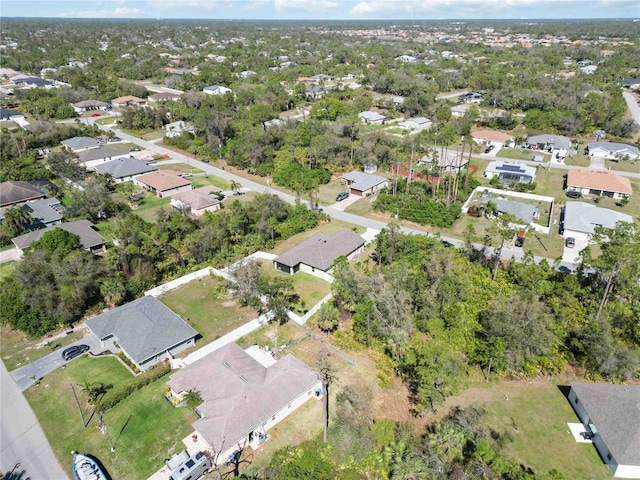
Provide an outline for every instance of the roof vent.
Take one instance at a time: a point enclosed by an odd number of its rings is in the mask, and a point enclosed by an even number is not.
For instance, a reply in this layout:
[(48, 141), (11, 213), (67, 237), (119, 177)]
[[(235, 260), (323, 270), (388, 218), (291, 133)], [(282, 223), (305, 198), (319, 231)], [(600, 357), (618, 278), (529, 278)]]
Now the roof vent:
[(223, 364), (226, 368), (230, 368), (230, 366), (227, 362), (223, 362)]
[(247, 382), (248, 381), (244, 376), (240, 376), (240, 378), (243, 382)]

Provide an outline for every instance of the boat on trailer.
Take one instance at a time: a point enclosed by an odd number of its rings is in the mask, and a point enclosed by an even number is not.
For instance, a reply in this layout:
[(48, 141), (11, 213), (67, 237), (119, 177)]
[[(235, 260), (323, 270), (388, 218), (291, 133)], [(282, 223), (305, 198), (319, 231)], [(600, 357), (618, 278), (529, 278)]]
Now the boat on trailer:
[(108, 478), (96, 460), (86, 455), (74, 452), (73, 469), (75, 480), (106, 480)]

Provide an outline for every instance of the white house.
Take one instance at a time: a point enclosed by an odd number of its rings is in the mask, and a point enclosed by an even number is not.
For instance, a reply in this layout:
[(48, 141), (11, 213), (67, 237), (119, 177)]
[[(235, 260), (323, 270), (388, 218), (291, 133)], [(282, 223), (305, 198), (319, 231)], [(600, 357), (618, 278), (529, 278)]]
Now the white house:
[(184, 123), (184, 121), (178, 121), (165, 125), (165, 129), (166, 131), (165, 136), (171, 138), (180, 136), (184, 132), (195, 134), (196, 130), (195, 126), (189, 125)]
[(310, 399), (322, 398), (322, 383), (317, 373), (295, 357), (289, 354), (275, 362), (260, 362), (233, 342), (229, 343), (172, 375), (168, 383), (172, 397), (181, 401), (189, 390), (198, 391), (203, 401), (196, 410), (200, 418), (193, 423), (195, 431), (192, 438), (220, 464), (226, 462), (236, 451), (249, 446), (255, 450), (270, 438), (269, 430)]
[(571, 389), (567, 398), (587, 431), (593, 434), (592, 441), (604, 462), (609, 468), (614, 477), (640, 479), (640, 386), (585, 383), (571, 383)]
[(204, 93), (212, 95), (224, 95), (228, 93), (231, 93), (232, 91), (231, 89), (226, 87), (217, 85), (212, 85), (214, 86), (209, 86), (204, 88), (203, 91)]
[(633, 222), (633, 218), (629, 215), (609, 209), (598, 207), (591, 203), (575, 201), (568, 201), (564, 207), (563, 224), (563, 238), (571, 237), (575, 239), (576, 247), (575, 249), (576, 253), (583, 249), (589, 244), (597, 226), (613, 230), (618, 222)]
[(387, 117), (384, 115), (376, 112), (370, 111), (365, 111), (358, 114), (358, 116), (364, 124), (380, 124), (384, 123), (384, 122)]
[(425, 117), (412, 117), (398, 123), (397, 127), (412, 131), (420, 131), (429, 128), (433, 125), (432, 121)]
[(588, 65), (579, 68), (580, 72), (584, 74), (588, 74), (590, 75), (595, 73), (597, 69), (597, 66), (593, 65)]
[(640, 158), (640, 150), (634, 145), (616, 142), (592, 142), (587, 145), (585, 149), (585, 153), (591, 156), (596, 156), (614, 160), (618, 160), (626, 158), (631, 159), (636, 159)]
[(579, 192), (584, 195), (591, 195), (604, 196), (616, 199), (620, 199), (632, 195), (633, 191), (629, 178), (614, 174), (607, 171), (592, 171), (581, 169), (572, 169), (567, 172), (566, 192)]
[(490, 179), (497, 175), (499, 183), (505, 185), (509, 185), (515, 183), (524, 183), (529, 184), (534, 181), (536, 173), (536, 168), (518, 163), (513, 163), (497, 161), (491, 161), (483, 173), (483, 177)]

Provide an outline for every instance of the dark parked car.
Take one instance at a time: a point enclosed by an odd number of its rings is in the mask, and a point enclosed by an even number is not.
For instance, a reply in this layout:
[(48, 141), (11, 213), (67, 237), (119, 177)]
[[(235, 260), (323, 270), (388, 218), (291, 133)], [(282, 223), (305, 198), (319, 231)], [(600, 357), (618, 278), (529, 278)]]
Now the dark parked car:
[(575, 191), (567, 191), (566, 193), (567, 197), (575, 199), (581, 198), (582, 196), (581, 192)]
[(65, 361), (68, 361), (84, 353), (90, 349), (89, 345), (83, 344), (79, 345), (75, 345), (67, 348), (62, 352), (62, 356)]
[(491, 152), (495, 147), (494, 145), (490, 145), (485, 149), (484, 153), (487, 154)]
[(207, 158), (201, 158), (200, 161), (204, 163), (209, 163), (210, 160)]
[(525, 237), (517, 237), (515, 242), (515, 246), (519, 247), (523, 247), (523, 246), (525, 242)]
[(341, 201), (349, 197), (349, 192), (347, 191), (343, 191), (345, 192), (340, 192), (336, 197), (336, 201)]
[(573, 237), (567, 237), (565, 241), (565, 245), (567, 248), (571, 248), (575, 247), (575, 238)]

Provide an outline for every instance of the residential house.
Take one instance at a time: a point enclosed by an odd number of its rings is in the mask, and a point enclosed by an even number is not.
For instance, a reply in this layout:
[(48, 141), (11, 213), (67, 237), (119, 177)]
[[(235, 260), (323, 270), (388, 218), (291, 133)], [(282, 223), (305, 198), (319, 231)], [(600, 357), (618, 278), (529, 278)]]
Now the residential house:
[(182, 133), (186, 132), (194, 134), (197, 132), (195, 126), (189, 125), (184, 123), (184, 121), (177, 121), (172, 123), (164, 125), (166, 131), (165, 136), (169, 138), (177, 137), (181, 135)]
[(482, 102), (483, 98), (483, 94), (480, 93), (468, 92), (462, 98), (463, 103), (472, 104), (479, 104)]
[(2, 108), (0, 106), (0, 121), (13, 121), (17, 123), (21, 120), (25, 120), (24, 114), (18, 111)]
[(133, 157), (121, 157), (95, 166), (96, 173), (102, 175), (110, 175), (116, 184), (132, 180), (137, 176), (157, 170), (157, 167), (150, 165), (143, 161)]
[(591, 156), (596, 156), (614, 160), (617, 161), (621, 159), (636, 159), (640, 158), (640, 151), (637, 146), (625, 143), (613, 142), (592, 142), (587, 145), (585, 149), (585, 153)]
[(364, 124), (383, 124), (387, 117), (384, 115), (377, 112), (369, 111), (365, 111), (358, 114), (358, 116)]
[(279, 118), (276, 118), (263, 122), (263, 128), (266, 130), (273, 127), (282, 127), (287, 125), (287, 122), (284, 120)]
[(598, 226), (613, 230), (618, 222), (633, 222), (633, 218), (629, 215), (609, 209), (598, 207), (590, 203), (574, 201), (568, 201), (565, 206), (562, 217), (564, 231), (563, 236), (576, 238), (576, 244), (587, 246), (595, 231), (595, 227)]
[(152, 296), (146, 296), (86, 320), (86, 325), (99, 340), (102, 348), (113, 352), (122, 351), (126, 356), (140, 371), (144, 371), (194, 345), (198, 332), (168, 307)]
[(221, 202), (214, 193), (221, 192), (219, 188), (212, 186), (206, 186), (195, 189), (175, 194), (171, 197), (171, 206), (175, 209), (181, 211), (187, 211), (195, 216), (200, 216), (208, 211), (211, 212), (220, 210), (221, 206)]
[(581, 73), (590, 75), (595, 73), (597, 69), (597, 66), (595, 65), (588, 65), (586, 66), (580, 67), (579, 70)]
[(491, 161), (483, 173), (483, 177), (488, 178), (498, 177), (498, 182), (503, 185), (511, 185), (517, 183), (524, 183), (529, 184), (534, 181), (536, 173), (536, 168), (522, 164), (497, 161)]
[(180, 98), (180, 94), (169, 92), (160, 92), (152, 94), (148, 97), (148, 101), (154, 103), (162, 103), (170, 101), (176, 101)]
[(530, 225), (533, 221), (535, 219), (539, 218), (539, 210), (535, 205), (502, 198), (495, 198), (493, 199), (485, 199), (485, 203), (490, 201), (494, 203), (498, 212), (501, 214), (511, 214), (520, 222), (525, 225)]
[(133, 181), (135, 184), (153, 192), (160, 198), (182, 192), (187, 191), (192, 189), (192, 184), (177, 173), (169, 170), (162, 170), (135, 177)]
[(111, 100), (111, 105), (115, 107), (134, 106), (139, 107), (143, 107), (147, 105), (147, 100), (145, 99), (130, 95), (119, 97)]
[(68, 139), (62, 141), (61, 144), (68, 150), (75, 152), (79, 152), (87, 149), (99, 147), (102, 143), (97, 140), (90, 137), (86, 137), (75, 137)]
[(224, 463), (239, 449), (249, 446), (255, 450), (267, 440), (271, 429), (308, 400), (322, 397), (322, 384), (316, 372), (292, 355), (288, 354), (274, 363), (260, 362), (234, 343), (229, 343), (170, 376), (168, 385), (173, 396), (180, 400), (191, 390), (198, 391), (203, 401), (196, 409), (201, 418), (192, 423), (195, 431), (191, 438), (198, 441), (218, 463)]
[(404, 63), (415, 63), (417, 62), (417, 58), (413, 56), (405, 54), (395, 58), (394, 60), (403, 62)]
[[(446, 151), (442, 154), (436, 155), (437, 161), (437, 165), (440, 171), (447, 172), (453, 172), (458, 173), (467, 165), (468, 161), (461, 152), (453, 151)], [(425, 155), (417, 161), (417, 165), (421, 166), (423, 165), (432, 170), (434, 169), (433, 156), (431, 155)]]
[(53, 82), (37, 77), (22, 76), (21, 78), (15, 77), (10, 81), (16, 85), (21, 86), (25, 88), (33, 88), (40, 87), (49, 88), (53, 88), (54, 86)]
[[(46, 199), (35, 200), (22, 205), (21, 208), (27, 212), (32, 217), (32, 223), (27, 228), (27, 230), (33, 230), (61, 223), (62, 219), (62, 213), (64, 209), (59, 200), (55, 198), (44, 198)], [(0, 208), (0, 225), (4, 220), (7, 209), (12, 207)]]
[(44, 198), (46, 195), (41, 191), (29, 182), (23, 181), (5, 181), (0, 184), (0, 207), (4, 207), (20, 205), (33, 200)]
[(412, 131), (420, 131), (429, 128), (433, 125), (432, 121), (425, 117), (411, 117), (413, 118), (408, 118), (403, 121), (398, 123), (397, 127)]
[(203, 91), (204, 93), (212, 95), (224, 95), (228, 93), (231, 93), (232, 91), (231, 89), (226, 87), (217, 85), (212, 85), (214, 86), (209, 86), (204, 88)]
[(460, 104), (451, 107), (451, 112), (452, 116), (457, 117), (463, 117), (471, 107), (473, 105), (469, 104)]
[(388, 186), (388, 180), (387, 178), (356, 171), (352, 171), (342, 176), (342, 183), (347, 185), (351, 194), (359, 196), (369, 196)]
[(87, 111), (92, 110), (109, 110), (109, 104), (98, 100), (87, 100), (75, 103), (70, 103), (76, 113), (80, 114)]
[(488, 129), (478, 130), (472, 131), (472, 137), (475, 142), (481, 145), (497, 145), (501, 146), (506, 145), (506, 146), (510, 145), (513, 141), (513, 136), (509, 134), (502, 132), (494, 130)]
[(579, 192), (585, 195), (593, 195), (610, 197), (616, 199), (621, 199), (633, 193), (630, 181), (627, 177), (620, 176), (606, 171), (592, 171), (581, 169), (572, 169), (567, 172), (566, 192)]
[(526, 144), (531, 149), (543, 150), (551, 152), (554, 158), (563, 158), (567, 155), (572, 143), (570, 139), (564, 136), (551, 134), (538, 134), (534, 135), (529, 135), (526, 140)]
[(626, 89), (629, 89), (634, 90), (640, 88), (640, 80), (630, 77), (628, 77), (623, 79), (622, 83), (622, 87)]
[(34, 242), (38, 240), (46, 233), (56, 228), (60, 228), (66, 231), (79, 236), (82, 248), (89, 251), (94, 254), (100, 254), (106, 252), (106, 241), (94, 228), (94, 226), (88, 219), (81, 220), (49, 226), (43, 229), (35, 230), (12, 239), (13, 244), (22, 252)]
[(131, 154), (129, 150), (124, 148), (100, 144), (100, 148), (93, 148), (77, 152), (79, 162), (88, 170), (92, 170), (99, 165), (118, 159), (130, 157)]
[(349, 230), (339, 230), (331, 233), (319, 233), (299, 244), (273, 260), (274, 267), (278, 270), (291, 274), (301, 271), (313, 274), (330, 281), (329, 271), (335, 260), (341, 256), (345, 256), (349, 259), (353, 259), (363, 250), (365, 242), (361, 236)]
[(241, 72), (237, 75), (241, 78), (247, 78), (251, 76), (257, 75), (257, 72), (249, 70), (246, 70)]
[(619, 385), (572, 382), (568, 399), (585, 429), (593, 435), (592, 441), (602, 459), (615, 478), (640, 478), (640, 410), (640, 386), (634, 385)]

